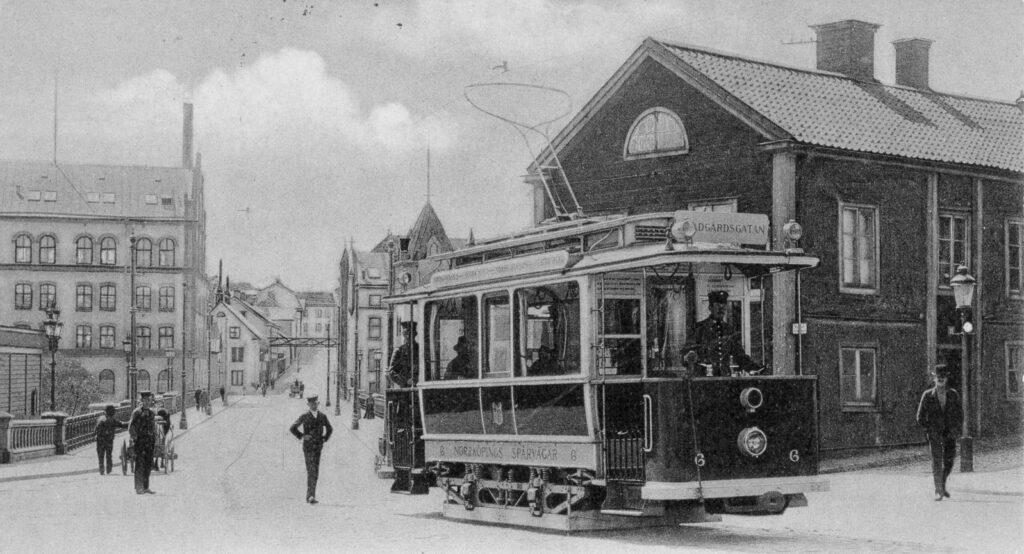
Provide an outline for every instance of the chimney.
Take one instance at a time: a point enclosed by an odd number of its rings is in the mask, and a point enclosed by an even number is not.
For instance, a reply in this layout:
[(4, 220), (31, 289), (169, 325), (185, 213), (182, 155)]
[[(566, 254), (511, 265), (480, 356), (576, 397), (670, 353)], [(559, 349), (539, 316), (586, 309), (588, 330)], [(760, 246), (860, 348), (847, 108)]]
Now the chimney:
[(192, 159), (193, 141), (193, 105), (190, 103), (183, 103), (183, 131), (182, 154), (182, 164), (184, 168), (192, 169), (193, 165)]
[(837, 22), (810, 26), (817, 34), (816, 49), (817, 62), (816, 67), (820, 70), (841, 73), (861, 81), (874, 81), (873, 65), (874, 57), (874, 35), (879, 25), (856, 20), (844, 20)]
[(914, 39), (904, 39), (893, 41), (895, 52), (895, 84), (925, 90), (929, 90), (929, 50), (932, 40), (916, 38)]

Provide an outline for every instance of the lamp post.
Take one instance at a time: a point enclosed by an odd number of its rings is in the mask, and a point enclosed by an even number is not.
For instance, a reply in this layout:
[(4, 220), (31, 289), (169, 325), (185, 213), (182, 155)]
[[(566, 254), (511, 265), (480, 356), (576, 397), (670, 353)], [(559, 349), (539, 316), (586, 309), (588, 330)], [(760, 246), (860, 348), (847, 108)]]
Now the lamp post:
[(136, 366), (137, 358), (136, 331), (137, 303), (137, 296), (135, 287), (136, 265), (136, 248), (137, 238), (132, 231), (129, 237), (130, 251), (130, 310), (130, 324), (126, 341), (126, 350), (129, 356), (129, 381), (128, 385), (131, 409), (135, 411), (137, 400), (137, 370)]
[(352, 398), (353, 409), (352, 420), (352, 430), (359, 430), (359, 417), (360, 419), (358, 398), (359, 392), (359, 379), (361, 370), (362, 352), (356, 352), (356, 364), (355, 371), (353, 375)]
[[(331, 406), (330, 369), (330, 324), (327, 324), (326, 333), (327, 344), (326, 353), (327, 362), (326, 363), (326, 398), (327, 398), (325, 406), (330, 408)], [(340, 397), (335, 399), (340, 403)]]
[(966, 266), (960, 265), (957, 269), (955, 274), (950, 280), (950, 285), (953, 291), (961, 324), (961, 394), (963, 411), (962, 432), (960, 443), (961, 472), (973, 472), (973, 439), (970, 435), (970, 401), (972, 389), (969, 385), (969, 356), (968, 352), (969, 342), (969, 336), (973, 333), (972, 314), (972, 304), (976, 283), (976, 279), (969, 274)]
[(218, 334), (219, 345), (218, 349), (219, 369), (219, 382), (222, 389), (224, 388), (225, 384), (224, 380), (225, 374), (226, 359), (225, 344), (225, 338), (226, 316), (225, 312), (221, 311), (216, 314), (218, 321)]
[(44, 331), (48, 341), (49, 350), (51, 354), (51, 361), (50, 366), (51, 370), (50, 397), (50, 412), (56, 411), (55, 394), (56, 383), (55, 378), (55, 354), (63, 327), (63, 323), (59, 321), (60, 312), (53, 301), (46, 309), (47, 318), (44, 323)]
[(187, 334), (186, 330), (187, 312), (186, 308), (187, 294), (187, 282), (183, 282), (182, 287), (182, 324), (181, 341), (182, 347), (181, 370), (181, 413), (179, 421), (179, 429), (183, 430), (188, 429), (187, 416), (187, 412), (185, 400), (186, 390), (186, 340)]
[(212, 315), (206, 313), (205, 318), (207, 336), (206, 345), (207, 363), (206, 370), (207, 376), (205, 406), (205, 414), (209, 416), (212, 412), (211, 391), (212, 382), (211, 359), (212, 348), (211, 347), (211, 329), (214, 320)]

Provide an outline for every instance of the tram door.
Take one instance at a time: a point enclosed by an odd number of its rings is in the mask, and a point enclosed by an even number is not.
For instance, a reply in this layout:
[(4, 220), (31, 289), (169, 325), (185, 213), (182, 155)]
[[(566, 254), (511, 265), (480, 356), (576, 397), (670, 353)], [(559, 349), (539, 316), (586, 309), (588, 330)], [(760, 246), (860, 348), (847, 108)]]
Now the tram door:
[(610, 494), (615, 494), (617, 483), (627, 486), (645, 482), (645, 468), (642, 379), (644, 346), (643, 333), (644, 326), (643, 277), (642, 271), (609, 273), (595, 279), (595, 302), (598, 308), (592, 321), (595, 331), (597, 372), (606, 378), (598, 388), (601, 424), (603, 431), (606, 478), (610, 484)]
[(418, 405), (418, 396), (416, 390), (388, 390), (386, 394), (388, 417), (387, 438), (392, 454), (392, 464), (395, 471), (395, 480), (390, 491), (416, 494), (426, 494), (426, 486), (423, 475), (425, 460), (424, 444), (421, 438), (423, 431)]

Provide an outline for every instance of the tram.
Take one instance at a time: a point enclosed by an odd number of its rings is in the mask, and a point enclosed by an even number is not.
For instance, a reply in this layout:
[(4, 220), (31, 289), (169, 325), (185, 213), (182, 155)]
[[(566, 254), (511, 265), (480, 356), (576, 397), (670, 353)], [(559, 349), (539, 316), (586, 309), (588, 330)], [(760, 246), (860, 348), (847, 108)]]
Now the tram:
[[(386, 430), (380, 448), (393, 467), (393, 492), (422, 494), (435, 484), (442, 493), (444, 517), (571, 531), (634, 527), (720, 520), (720, 514), (774, 515), (807, 504), (805, 493), (829, 489), (818, 473), (817, 381), (788, 367), (764, 368), (771, 351), (765, 303), (770, 280), (780, 274), (814, 268), (819, 260), (798, 247), (801, 229), (794, 221), (786, 226), (786, 248), (770, 249), (768, 216), (757, 214), (682, 212), (589, 218), (547, 225), (435, 257), (448, 265), (422, 285), (387, 298), (406, 319), (406, 350), (415, 379), (386, 391)], [(726, 367), (715, 367), (696, 356), (695, 325), (709, 313), (705, 299), (717, 290), (729, 293), (726, 317), (759, 369), (743, 368), (731, 359)]]

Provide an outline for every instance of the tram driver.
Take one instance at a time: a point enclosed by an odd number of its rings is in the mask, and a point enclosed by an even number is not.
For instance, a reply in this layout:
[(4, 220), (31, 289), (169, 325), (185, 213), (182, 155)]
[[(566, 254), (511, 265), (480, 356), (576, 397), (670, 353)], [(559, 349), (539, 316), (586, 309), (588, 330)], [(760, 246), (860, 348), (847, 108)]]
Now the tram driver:
[(393, 351), (390, 361), (387, 374), (393, 386), (400, 388), (414, 386), (418, 371), (418, 346), (415, 341), (416, 333), (416, 323), (411, 321), (402, 321), (401, 325), (405, 342), (399, 347)]
[(697, 357), (697, 375), (705, 374), (709, 376), (730, 376), (740, 372), (755, 374), (763, 371), (764, 367), (751, 359), (743, 349), (740, 334), (731, 324), (724, 319), (728, 302), (728, 293), (724, 291), (711, 291), (708, 296), (710, 317), (696, 323), (693, 343), (689, 348)]

